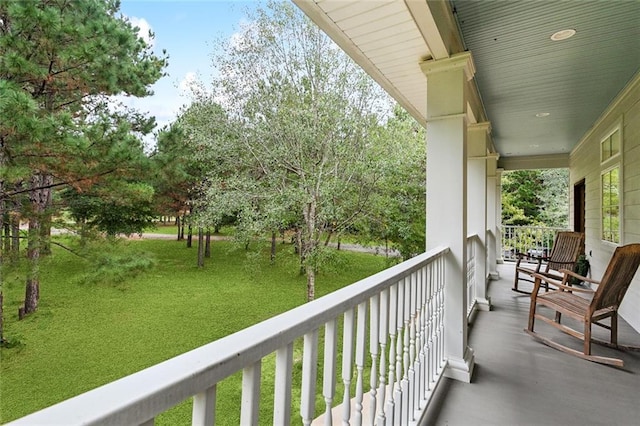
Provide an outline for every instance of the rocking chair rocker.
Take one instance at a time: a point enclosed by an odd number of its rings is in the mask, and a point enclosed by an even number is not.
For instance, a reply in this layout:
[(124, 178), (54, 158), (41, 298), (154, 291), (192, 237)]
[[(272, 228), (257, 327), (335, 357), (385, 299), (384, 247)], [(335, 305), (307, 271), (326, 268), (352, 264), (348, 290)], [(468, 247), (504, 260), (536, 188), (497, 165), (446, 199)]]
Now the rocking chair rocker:
[[(622, 359), (591, 355), (591, 342), (619, 349), (640, 350), (640, 347), (619, 345), (617, 341), (617, 331), (618, 309), (629, 286), (640, 264), (640, 244), (630, 244), (616, 249), (600, 282), (579, 275), (569, 270), (562, 270), (563, 276), (562, 282), (557, 282), (542, 274), (534, 273), (535, 284), (531, 299), (528, 327), (525, 331), (537, 340), (551, 347), (586, 360), (619, 367), (623, 367)], [(539, 319), (584, 342), (583, 352), (578, 351), (544, 337), (534, 331), (534, 319)], [(600, 341), (591, 336), (592, 323), (610, 330), (610, 342)], [(584, 323), (584, 332), (580, 332), (561, 323), (562, 313)], [(583, 281), (598, 285), (597, 290), (572, 287), (569, 283), (570, 276), (576, 277)], [(538, 305), (545, 306), (557, 312), (554, 320), (535, 312)], [(548, 282), (558, 287), (558, 290), (537, 294), (543, 282)], [(606, 318), (610, 318), (609, 325), (599, 322)], [(592, 294), (591, 300), (578, 294)]]
[[(556, 280), (563, 280), (559, 272), (562, 269), (573, 269), (580, 255), (584, 250), (584, 233), (576, 232), (563, 232), (556, 233), (555, 240), (549, 257), (541, 256), (534, 256), (529, 254), (517, 253), (518, 260), (516, 264), (513, 291), (525, 294), (532, 294), (528, 291), (518, 288), (519, 281), (527, 281), (534, 284), (533, 275), (537, 273)], [(534, 268), (523, 266), (520, 264), (524, 258), (531, 260), (535, 260), (537, 263)], [(547, 291), (548, 286), (546, 282), (542, 284)], [(547, 261), (545, 266), (542, 261)]]

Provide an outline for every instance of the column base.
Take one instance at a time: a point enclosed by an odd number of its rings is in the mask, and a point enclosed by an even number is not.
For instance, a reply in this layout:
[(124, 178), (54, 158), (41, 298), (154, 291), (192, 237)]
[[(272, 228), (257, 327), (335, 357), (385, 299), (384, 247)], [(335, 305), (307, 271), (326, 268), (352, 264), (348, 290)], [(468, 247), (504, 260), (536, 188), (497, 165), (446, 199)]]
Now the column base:
[(495, 271), (490, 271), (488, 275), (488, 280), (495, 281), (500, 279), (500, 275), (499, 272)]
[(447, 366), (444, 372), (444, 376), (456, 380), (468, 383), (470, 384), (475, 363), (475, 356), (472, 348), (467, 347), (463, 359), (450, 357), (448, 359)]
[(477, 298), (476, 301), (476, 308), (481, 311), (490, 311), (492, 306), (491, 303), (491, 298), (487, 297), (489, 298)]

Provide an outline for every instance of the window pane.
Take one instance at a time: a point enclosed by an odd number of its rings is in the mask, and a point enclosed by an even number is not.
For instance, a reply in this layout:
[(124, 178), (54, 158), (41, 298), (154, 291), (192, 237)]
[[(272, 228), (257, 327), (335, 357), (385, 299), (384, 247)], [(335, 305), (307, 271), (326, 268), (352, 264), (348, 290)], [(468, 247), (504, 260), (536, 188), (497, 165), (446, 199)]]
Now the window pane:
[(620, 212), (619, 195), (619, 167), (610, 170), (602, 175), (602, 239), (608, 241), (618, 243), (620, 239), (620, 220), (619, 216)]
[(601, 146), (601, 153), (602, 161), (604, 161), (610, 158), (611, 156), (611, 138), (609, 137), (602, 141)]
[(610, 137), (610, 156), (614, 156), (620, 152), (620, 134), (619, 130), (616, 130)]

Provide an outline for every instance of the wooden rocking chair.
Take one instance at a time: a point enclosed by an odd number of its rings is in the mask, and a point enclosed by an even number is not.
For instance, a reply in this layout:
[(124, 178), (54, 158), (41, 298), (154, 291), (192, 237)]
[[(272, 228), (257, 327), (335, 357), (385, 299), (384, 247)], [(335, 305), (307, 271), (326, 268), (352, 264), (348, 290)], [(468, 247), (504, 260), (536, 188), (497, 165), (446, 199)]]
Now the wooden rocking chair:
[[(515, 270), (515, 278), (513, 291), (525, 294), (532, 294), (528, 291), (522, 290), (518, 287), (519, 281), (526, 281), (534, 283), (533, 274), (537, 273), (556, 280), (562, 280), (562, 276), (559, 271), (562, 269), (568, 269), (573, 270), (578, 259), (584, 250), (584, 233), (578, 232), (566, 232), (562, 231), (557, 233), (554, 242), (551, 252), (549, 256), (537, 256), (521, 253), (515, 253), (518, 257)], [(521, 265), (522, 260), (526, 258), (537, 262), (534, 268)], [(547, 292), (548, 286), (546, 282), (542, 284)]]
[[(640, 350), (640, 347), (619, 345), (617, 341), (617, 332), (618, 308), (640, 264), (640, 244), (630, 244), (616, 249), (600, 282), (579, 275), (569, 270), (560, 271), (564, 274), (561, 284), (541, 274), (534, 274), (535, 284), (531, 297), (528, 327), (525, 331), (539, 341), (563, 352), (594, 362), (623, 367), (622, 359), (591, 355), (591, 342), (619, 349)], [(572, 349), (540, 335), (534, 331), (534, 319), (539, 319), (584, 342), (583, 352)], [(610, 342), (601, 341), (591, 337), (591, 324), (597, 325), (610, 330)], [(584, 323), (584, 333), (560, 323), (562, 313)], [(598, 285), (597, 291), (569, 286), (570, 276)], [(539, 304), (556, 311), (555, 320), (537, 313), (536, 308)], [(543, 281), (550, 281), (558, 290), (537, 294)], [(599, 322), (606, 318), (610, 318), (609, 325)], [(579, 294), (591, 294), (591, 300)]]

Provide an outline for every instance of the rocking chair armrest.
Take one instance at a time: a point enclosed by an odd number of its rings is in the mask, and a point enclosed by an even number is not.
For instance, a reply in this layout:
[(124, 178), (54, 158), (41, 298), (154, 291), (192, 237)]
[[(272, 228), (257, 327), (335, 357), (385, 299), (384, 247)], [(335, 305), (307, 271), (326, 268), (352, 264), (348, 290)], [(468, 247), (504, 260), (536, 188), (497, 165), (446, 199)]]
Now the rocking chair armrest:
[(548, 257), (542, 256), (538, 256), (520, 252), (516, 252), (515, 254), (517, 258), (516, 267), (519, 267), (522, 260), (525, 258), (528, 260), (533, 260), (537, 262), (536, 272), (539, 271), (540, 266), (542, 265), (542, 261), (547, 260), (548, 260)]
[[(566, 285), (558, 281), (551, 278), (547, 275), (545, 275), (538, 273), (534, 273), (533, 276), (535, 279), (535, 286), (532, 295), (537, 293), (539, 289), (541, 282), (544, 281), (563, 290), (574, 292), (584, 293), (589, 294), (593, 294), (595, 290), (589, 289), (585, 289), (577, 287)], [(584, 278), (579, 275), (572, 272), (571, 275), (574, 275), (580, 278)]]
[(563, 273), (563, 274), (571, 276), (576, 278), (582, 281), (584, 281), (597, 285), (601, 284), (600, 283), (599, 281), (583, 276), (573, 271), (566, 269), (560, 269), (559, 272)]
[(534, 279), (534, 289), (531, 294), (537, 294), (537, 290), (538, 291), (542, 281), (546, 282), (549, 284), (556, 286), (561, 286), (562, 284), (561, 282), (555, 279), (554, 279), (548, 275), (540, 274), (542, 273), (535, 273), (531, 274)]

